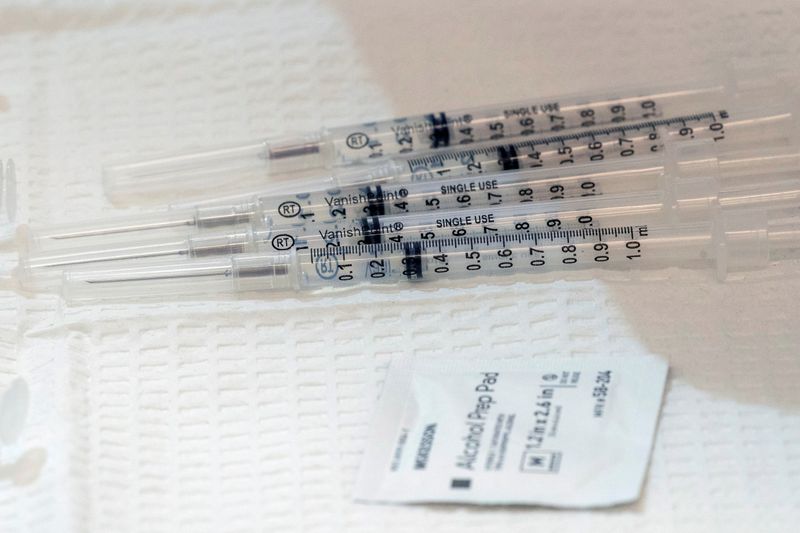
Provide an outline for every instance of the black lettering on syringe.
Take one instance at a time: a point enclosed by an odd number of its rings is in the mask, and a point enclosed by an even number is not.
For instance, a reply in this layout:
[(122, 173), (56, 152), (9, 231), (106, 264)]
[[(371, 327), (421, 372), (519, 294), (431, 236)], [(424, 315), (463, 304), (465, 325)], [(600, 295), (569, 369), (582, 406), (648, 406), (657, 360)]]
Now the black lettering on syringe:
[(488, 214), (457, 216), (441, 219), (437, 219), (435, 223), (437, 228), (443, 228), (458, 227), (479, 224), (485, 224), (494, 222), (495, 220), (494, 214), (490, 213)]
[(552, 103), (540, 104), (535, 104), (528, 106), (504, 110), (504, 114), (505, 118), (520, 117), (549, 113), (560, 112), (560, 102), (550, 102)]
[(498, 180), (494, 179), (495, 180), (489, 180), (475, 181), (456, 183), (442, 185), (440, 188), (442, 195), (453, 194), (460, 194), (485, 190), (492, 190), (498, 188)]
[(404, 227), (403, 223), (399, 221), (391, 222), (387, 224), (382, 224), (380, 217), (365, 217), (360, 220), (357, 225), (334, 230), (318, 230), (320, 237), (328, 243), (335, 243), (342, 239), (346, 239), (361, 238), (364, 244), (370, 245), (379, 244), (383, 241), (383, 235), (390, 234), (402, 231)]
[(326, 197), (325, 200), (329, 207), (341, 207), (362, 204), (375, 204), (388, 202), (397, 200), (401, 200), (408, 195), (408, 189), (402, 188), (395, 190), (385, 191), (380, 185), (373, 187), (367, 187), (361, 188), (358, 194), (348, 194)]

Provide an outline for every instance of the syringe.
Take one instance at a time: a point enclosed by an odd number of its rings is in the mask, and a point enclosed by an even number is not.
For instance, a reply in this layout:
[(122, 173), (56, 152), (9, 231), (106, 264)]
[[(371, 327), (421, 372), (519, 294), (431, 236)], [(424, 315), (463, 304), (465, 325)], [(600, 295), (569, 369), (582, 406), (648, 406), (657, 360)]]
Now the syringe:
[(724, 278), (729, 271), (760, 269), (776, 258), (797, 253), (800, 242), (800, 221), (793, 219), (770, 225), (765, 212), (760, 210), (732, 210), (708, 220), (691, 223), (660, 223), (552, 230), (544, 228), (533, 231), (366, 245), (335, 247), (322, 246), (276, 254), (244, 254), (211, 259), (89, 270), (68, 270), (64, 275), (62, 294), (70, 302), (111, 298), (163, 298), (187, 295), (227, 295), (249, 291), (290, 291), (349, 288), (372, 284), (388, 285), (516, 274), (531, 274), (592, 268), (633, 269), (657, 269), (672, 266), (691, 269), (716, 266), (719, 277)]
[(566, 199), (555, 202), (532, 202), (465, 210), (461, 209), (369, 217), (343, 223), (278, 225), (259, 229), (250, 227), (220, 232), (211, 232), (175, 239), (129, 242), (115, 246), (81, 248), (35, 253), (20, 259), (19, 277), (23, 285), (32, 290), (49, 290), (57, 283), (62, 270), (71, 266), (124, 261), (175, 258), (194, 259), (211, 256), (263, 252), (282, 253), (291, 249), (371, 245), (498, 234), (517, 232), (528, 233), (543, 228), (554, 231), (568, 228), (591, 229), (599, 225), (641, 224), (643, 220), (694, 220), (708, 216), (709, 211), (721, 207), (757, 206), (774, 209), (800, 206), (800, 180), (771, 181), (783, 176), (765, 171), (756, 184), (720, 187), (717, 178), (707, 177), (674, 179), (664, 175), (660, 188), (644, 192)]
[(602, 94), (565, 96), (433, 113), (329, 129), (297, 137), (278, 140), (261, 140), (209, 149), (194, 150), (108, 166), (103, 170), (106, 192), (113, 201), (142, 200), (170, 192), (180, 194), (212, 188), (263, 184), (277, 174), (313, 168), (326, 168), (467, 145), (471, 143), (540, 135), (557, 135), (566, 130), (693, 114), (708, 109), (734, 107), (739, 99), (769, 102), (784, 95), (786, 88), (771, 77), (757, 79), (745, 77), (738, 82), (733, 74), (727, 73), (701, 81), (664, 84), (656, 87), (625, 88)]
[(370, 169), (369, 173), (362, 175), (358, 170), (336, 174), (321, 180), (317, 186), (298, 194), (270, 194), (253, 197), (229, 206), (205, 206), (117, 218), (112, 220), (71, 223), (29, 231), (26, 236), (31, 248), (46, 248), (88, 237), (104, 239), (155, 231), (167, 231), (248, 223), (269, 216), (287, 219), (336, 220), (343, 217), (361, 216), (366, 212), (391, 211), (393, 206), (404, 210), (403, 200), (389, 205), (383, 199), (392, 189), (399, 198), (410, 183), (511, 171), (561, 169), (584, 163), (607, 163), (627, 160), (632, 157), (661, 151), (666, 143), (705, 139), (726, 150), (782, 145), (796, 138), (797, 119), (788, 107), (777, 104), (773, 110), (737, 109), (642, 122), (598, 129), (591, 129), (549, 137), (539, 137), (511, 144), (489, 144), (453, 151), (442, 151), (430, 156), (399, 161)]

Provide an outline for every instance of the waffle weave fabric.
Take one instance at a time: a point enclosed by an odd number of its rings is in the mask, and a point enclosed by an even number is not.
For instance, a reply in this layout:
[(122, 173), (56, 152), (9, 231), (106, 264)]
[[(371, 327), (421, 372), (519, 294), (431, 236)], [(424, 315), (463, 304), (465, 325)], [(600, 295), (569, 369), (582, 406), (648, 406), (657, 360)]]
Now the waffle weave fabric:
[[(677, 270), (469, 284), (404, 292), (364, 291), (326, 297), (66, 307), (53, 296), (23, 296), (0, 284), (0, 389), (21, 375), (31, 388), (31, 410), (20, 441), (0, 450), (0, 462), (9, 463), (32, 446), (46, 450), (46, 462), (37, 482), (20, 488), (0, 480), (0, 532), (84, 533), (251, 532), (554, 531), (567, 532), (790, 532), (800, 521), (800, 331), (797, 325), (800, 265), (791, 262), (720, 285), (710, 273)], [(528, 2), (426, 1), (383, 2), (289, 0), (268, 2), (38, 2), (0, 5), (0, 89), (9, 106), (0, 116), (0, 159), (13, 158), (18, 172), (20, 218), (37, 225), (112, 213), (101, 191), (99, 167), (108, 158), (282, 134), (418, 112), (641, 83), (666, 72), (696, 74), (702, 61), (730, 55), (797, 70), (800, 53), (800, 3), (784, 2)], [(387, 364), (394, 357), (500, 357), (623, 355), (652, 352), (670, 361), (671, 374), (644, 495), (636, 505), (592, 512), (428, 506), (389, 507), (354, 504), (349, 496)], [(5, 248), (0, 255), (3, 276), (15, 263), (14, 251)]]

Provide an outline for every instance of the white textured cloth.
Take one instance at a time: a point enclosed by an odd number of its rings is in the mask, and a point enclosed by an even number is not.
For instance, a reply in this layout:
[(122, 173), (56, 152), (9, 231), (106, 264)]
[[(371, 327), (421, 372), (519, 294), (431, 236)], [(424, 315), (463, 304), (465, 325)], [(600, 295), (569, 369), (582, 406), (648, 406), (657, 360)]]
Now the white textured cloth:
[[(487, 283), (404, 292), (360, 291), (342, 297), (66, 308), (53, 296), (26, 297), (0, 286), (0, 388), (21, 374), (33, 394), (28, 422), (19, 441), (0, 450), (0, 462), (12, 462), (30, 447), (44, 447), (48, 457), (38, 481), (20, 488), (0, 479), (0, 532), (362, 532), (439, 531), (680, 532), (796, 531), (800, 518), (800, 330), (798, 323), (800, 266), (787, 264), (722, 285), (710, 273), (670, 271), (495, 284)], [(21, 216), (36, 225), (111, 212), (100, 187), (99, 166), (107, 158), (299, 131), (381, 117), (641, 82), (654, 72), (689, 72), (698, 61), (732, 53), (798, 70), (800, 3), (784, 2), (469, 2), (459, 1), (350, 2), (286, 1), (237, 3), (43, 2), (0, 6), (0, 91), (9, 102), (0, 116), (0, 158), (15, 158)], [(388, 360), (413, 354), (429, 357), (477, 354), (502, 357), (549, 355), (634, 354), (649, 351), (671, 361), (671, 376), (644, 495), (636, 505), (594, 512), (425, 506), (389, 507), (352, 504), (350, 492)], [(0, 256), (4, 275), (15, 261), (8, 248)]]

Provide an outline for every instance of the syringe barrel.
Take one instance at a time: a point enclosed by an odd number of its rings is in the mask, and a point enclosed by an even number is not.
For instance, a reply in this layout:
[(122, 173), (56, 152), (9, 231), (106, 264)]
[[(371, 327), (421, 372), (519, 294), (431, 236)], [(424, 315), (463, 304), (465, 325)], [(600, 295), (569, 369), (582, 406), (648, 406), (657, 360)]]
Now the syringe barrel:
[(621, 88), (611, 92), (586, 95), (571, 95), (452, 110), (329, 129), (330, 137), (334, 145), (334, 164), (341, 165), (364, 160), (430, 151), (443, 148), (468, 145), (472, 143), (550, 134), (577, 128), (587, 128), (682, 114), (719, 106), (721, 102), (730, 103), (737, 89), (734, 84), (721, 77), (697, 82), (673, 83), (658, 86)]
[(798, 141), (798, 125), (795, 103), (791, 98), (764, 105), (760, 108), (735, 106), (717, 111), (717, 120), (704, 125), (698, 129), (688, 125), (674, 125), (666, 129), (664, 138), (683, 141), (701, 138), (712, 139), (718, 142), (724, 142), (727, 150), (742, 150), (759, 146), (767, 148)]
[(106, 192), (113, 201), (141, 200), (169, 193), (188, 195), (194, 191), (213, 190), (222, 187), (257, 185), (304, 170), (380, 160), (384, 158), (468, 145), (472, 143), (553, 134), (573, 129), (625, 123), (725, 107), (754, 93), (762, 97), (764, 92), (782, 95), (785, 89), (774, 82), (766, 90), (761, 83), (756, 92), (746, 83), (737, 83), (734, 76), (726, 73), (691, 82), (658, 84), (648, 87), (622, 88), (606, 93), (552, 97), (449, 111), (442, 111), (407, 117), (334, 128), (290, 139), (258, 141), (216, 148), (191, 150), (107, 166), (103, 169)]
[(381, 217), (385, 216), (412, 217), (420, 213), (441, 212), (458, 209), (463, 211), (576, 198), (586, 198), (608, 194), (653, 191), (664, 185), (666, 164), (681, 161), (677, 155), (655, 154), (651, 157), (598, 165), (582, 165), (545, 170), (528, 170), (432, 181), (412, 182), (393, 180), (361, 186), (298, 194), (293, 196), (279, 195), (261, 196), (259, 203), (264, 217), (269, 216), (274, 225), (285, 225), (297, 228), (356, 225), (365, 217)]
[(273, 243), (265, 242), (265, 249), (284, 250), (283, 246), (275, 246), (275, 235), (293, 235), (298, 245), (319, 246), (344, 246), (364, 244), (397, 243), (420, 239), (429, 240), (519, 232), (526, 233), (542, 230), (583, 229), (612, 225), (630, 225), (675, 220), (690, 221), (708, 219), (717, 208), (719, 194), (718, 181), (713, 177), (670, 179), (665, 178), (649, 190), (603, 195), (566, 198), (558, 201), (532, 201), (471, 208), (455, 208), (400, 215), (368, 216), (347, 223), (319, 224), (304, 227), (273, 225), (269, 233)]
[(444, 150), (401, 159), (412, 173), (412, 179), (416, 181), (432, 180), (448, 175), (472, 175), (533, 168), (551, 168), (584, 163), (619, 160), (663, 150), (667, 143), (705, 140), (716, 143), (721, 151), (735, 151), (767, 146), (786, 146), (797, 141), (797, 118), (790, 103), (778, 102), (765, 108), (735, 107), (661, 119), (612, 126), (596, 129), (576, 130), (560, 135), (549, 137), (536, 136), (521, 140), (511, 140), (506, 144), (485, 143), (456, 150)]

